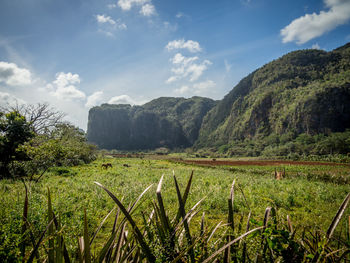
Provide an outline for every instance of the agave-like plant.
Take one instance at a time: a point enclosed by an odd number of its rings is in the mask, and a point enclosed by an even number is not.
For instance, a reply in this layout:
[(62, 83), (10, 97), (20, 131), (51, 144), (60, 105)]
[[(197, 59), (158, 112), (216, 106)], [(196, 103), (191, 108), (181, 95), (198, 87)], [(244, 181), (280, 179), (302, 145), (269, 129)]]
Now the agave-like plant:
[[(51, 200), (50, 189), (48, 189), (47, 218), (47, 226), (36, 241), (32, 225), (28, 222), (29, 204), (27, 187), (25, 183), (25, 195), (22, 231), (23, 240), (20, 245), (23, 262), (43, 262), (56, 263), (77, 261), (86, 263), (91, 262), (152, 262), (201, 262), (205, 263), (214, 262), (324, 262), (347, 262), (350, 251), (350, 216), (345, 241), (334, 237), (334, 232), (350, 201), (350, 194), (345, 198), (326, 233), (322, 235), (318, 231), (306, 234), (304, 230), (298, 238), (288, 215), (286, 225), (282, 226), (277, 219), (276, 210), (270, 207), (266, 208), (263, 221), (259, 223), (251, 219), (252, 211), (248, 213), (246, 225), (243, 230), (243, 216), (237, 221), (238, 215), (234, 215), (234, 197), (236, 187), (240, 190), (244, 198), (246, 206), (250, 209), (242, 188), (233, 181), (228, 200), (228, 214), (227, 223), (220, 222), (213, 226), (208, 227), (205, 221), (205, 213), (201, 217), (199, 231), (194, 231), (190, 224), (193, 217), (199, 212), (198, 208), (203, 199), (199, 200), (193, 207), (186, 211), (186, 205), (193, 179), (193, 171), (182, 194), (175, 175), (173, 174), (174, 185), (177, 194), (178, 208), (172, 219), (164, 203), (162, 193), (162, 185), (164, 176), (161, 177), (156, 190), (156, 196), (148, 215), (145, 211), (141, 212), (142, 219), (133, 215), (142, 198), (152, 185), (146, 188), (133, 203), (126, 207), (109, 189), (98, 182), (94, 182), (112, 198), (116, 205), (104, 218), (94, 233), (90, 232), (88, 225), (88, 220), (84, 209), (84, 227), (83, 236), (78, 237), (76, 257), (70, 256), (65, 245), (60, 216), (55, 216)], [(101, 249), (92, 253), (91, 247), (106, 220), (115, 213), (113, 227)], [(248, 247), (248, 238), (255, 243), (254, 247)], [(217, 235), (218, 228), (224, 228), (224, 234)], [(27, 244), (31, 243), (31, 249), (27, 253)], [(254, 224), (255, 228), (251, 229)]]

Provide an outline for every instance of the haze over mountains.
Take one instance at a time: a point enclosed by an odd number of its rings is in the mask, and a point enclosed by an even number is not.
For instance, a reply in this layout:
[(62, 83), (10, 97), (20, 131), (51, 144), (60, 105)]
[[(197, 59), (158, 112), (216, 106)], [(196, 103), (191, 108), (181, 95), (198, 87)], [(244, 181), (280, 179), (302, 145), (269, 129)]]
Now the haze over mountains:
[(97, 144), (100, 148), (126, 150), (153, 149), (158, 147), (179, 148), (193, 146), (197, 148), (208, 147), (219, 147), (239, 140), (264, 138), (273, 135), (293, 134), (294, 137), (304, 133), (312, 135), (319, 134), (329, 134), (333, 132), (343, 132), (350, 127), (350, 43), (330, 52), (313, 49), (292, 52), (261, 67), (244, 78), (220, 102), (205, 98), (195, 97), (189, 99), (179, 98), (162, 98), (156, 99), (142, 106), (118, 105), (104, 104), (89, 111), (88, 140)]

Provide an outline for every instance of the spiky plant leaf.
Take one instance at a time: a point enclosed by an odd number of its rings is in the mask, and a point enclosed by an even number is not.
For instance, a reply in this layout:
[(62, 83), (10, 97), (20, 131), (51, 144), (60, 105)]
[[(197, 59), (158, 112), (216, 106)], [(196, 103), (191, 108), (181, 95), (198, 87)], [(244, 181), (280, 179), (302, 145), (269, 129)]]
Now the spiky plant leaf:
[(329, 227), (326, 234), (328, 240), (329, 239), (333, 236), (334, 231), (342, 217), (350, 201), (350, 192), (345, 198), (342, 203), (337, 212), (337, 213), (333, 219), (332, 222)]
[(209, 257), (202, 262), (203, 263), (205, 263), (210, 262), (226, 249), (228, 247), (237, 242), (243, 238), (247, 236), (256, 231), (260, 230), (264, 228), (264, 226), (261, 226), (247, 232), (235, 239), (225, 245), (216, 251)]
[(34, 257), (35, 257), (41, 243), (42, 242), (45, 235), (51, 225), (52, 225), (53, 221), (52, 219), (51, 223), (50, 221), (46, 228), (42, 233), (38, 241), (35, 245), (31, 253), (27, 262), (28, 263), (34, 262), (33, 261)]
[(91, 257), (90, 242), (88, 226), (86, 211), (86, 209), (84, 209), (84, 231), (83, 235), (84, 241), (83, 239), (84, 245), (84, 251), (83, 256), (84, 254), (84, 259), (85, 263), (90, 263), (91, 261)]
[(96, 184), (108, 193), (108, 194), (114, 201), (119, 207), (120, 209), (131, 225), (135, 234), (136, 237), (141, 247), (147, 258), (150, 262), (154, 262), (155, 260), (156, 259), (147, 243), (145, 241), (141, 232), (137, 226), (135, 222), (127, 210), (120, 201), (116, 198), (114, 194), (112, 193), (105, 187), (101, 184), (97, 182), (93, 182)]

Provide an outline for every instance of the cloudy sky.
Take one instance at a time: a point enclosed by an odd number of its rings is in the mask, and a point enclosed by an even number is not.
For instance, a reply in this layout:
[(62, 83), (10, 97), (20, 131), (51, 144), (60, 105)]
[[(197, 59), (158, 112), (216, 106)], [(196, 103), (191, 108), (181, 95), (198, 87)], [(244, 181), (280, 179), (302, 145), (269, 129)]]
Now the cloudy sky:
[(47, 102), (57, 109), (67, 113), (67, 120), (86, 130), (88, 109), (102, 103), (120, 103), (141, 104), (161, 96), (178, 96), (182, 97), (203, 96), (220, 99), (225, 95), (246, 75), (261, 66), (293, 50), (315, 48), (329, 51), (350, 41), (350, 0), (173, 0), (0, 0), (0, 105), (5, 106), (9, 104)]

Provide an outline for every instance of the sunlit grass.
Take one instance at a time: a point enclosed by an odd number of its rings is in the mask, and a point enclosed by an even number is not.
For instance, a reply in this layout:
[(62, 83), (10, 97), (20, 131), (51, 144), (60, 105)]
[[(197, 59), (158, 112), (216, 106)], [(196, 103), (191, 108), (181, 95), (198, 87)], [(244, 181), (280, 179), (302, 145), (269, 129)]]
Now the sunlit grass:
[[(162, 194), (166, 208), (169, 213), (175, 213), (177, 206), (177, 198), (172, 175), (174, 170), (181, 189), (185, 188), (190, 172), (195, 171), (191, 190), (186, 209), (190, 208), (202, 198), (206, 196), (201, 205), (201, 211), (206, 213), (207, 224), (212, 225), (216, 224), (221, 220), (227, 220), (228, 207), (227, 202), (232, 182), (236, 178), (236, 188), (234, 209), (236, 217), (243, 216), (245, 221), (249, 211), (241, 191), (242, 190), (255, 218), (262, 219), (266, 206), (277, 208), (279, 218), (284, 222), (289, 214), (295, 226), (327, 229), (341, 202), (350, 190), (350, 186), (337, 178), (342, 177), (349, 179), (350, 173), (350, 168), (345, 166), (286, 166), (286, 178), (277, 182), (273, 175), (275, 167), (269, 166), (258, 167), (254, 166), (220, 167), (210, 168), (176, 163), (165, 160), (129, 159), (120, 159), (104, 158), (87, 165), (69, 168), (62, 174), (56, 170), (47, 173), (39, 183), (28, 183), (30, 206), (29, 221), (33, 223), (38, 231), (45, 228), (47, 221), (42, 216), (46, 214), (47, 204), (47, 188), (50, 188), (53, 206), (56, 213), (61, 215), (63, 230), (68, 238), (66, 242), (68, 250), (72, 251), (76, 246), (76, 236), (82, 236), (85, 208), (90, 229), (95, 229), (104, 217), (116, 204), (92, 182), (98, 181), (109, 189), (125, 204), (133, 202), (148, 185), (155, 184), (145, 195), (138, 211), (145, 211), (149, 213), (152, 209), (151, 204), (160, 177), (164, 174)], [(13, 239), (13, 243), (20, 239), (20, 228), (24, 196), (24, 189), (22, 181), (2, 180), (0, 184), (0, 212), (1, 234), (5, 233)], [(94, 245), (93, 250), (99, 247), (99, 240), (103, 241), (105, 233), (103, 228)], [(110, 162), (113, 167), (109, 169), (102, 169), (100, 164)], [(199, 224), (201, 212), (193, 220), (192, 224)], [(106, 227), (112, 225), (112, 219), (108, 219)], [(141, 220), (140, 213), (136, 212), (135, 217)], [(127, 163), (130, 167), (122, 166)]]

